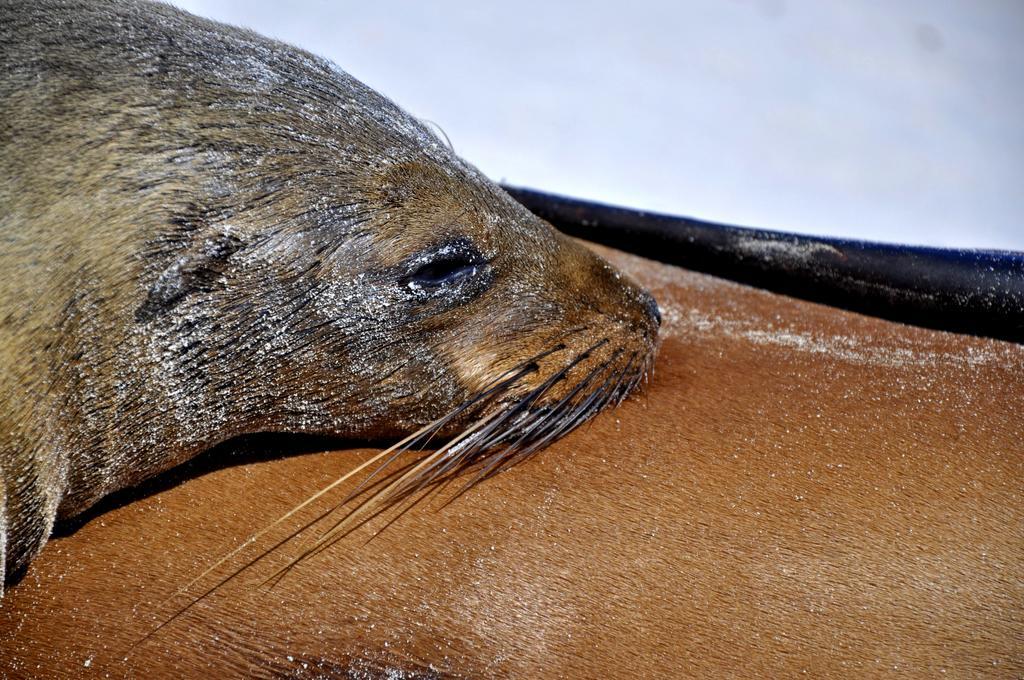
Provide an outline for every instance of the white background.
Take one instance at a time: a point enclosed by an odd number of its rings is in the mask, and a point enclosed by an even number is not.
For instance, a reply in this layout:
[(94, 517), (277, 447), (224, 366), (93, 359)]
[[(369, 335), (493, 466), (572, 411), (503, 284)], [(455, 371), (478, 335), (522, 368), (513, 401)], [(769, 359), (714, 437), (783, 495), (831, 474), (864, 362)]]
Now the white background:
[(173, 0), (188, 11), (257, 30), (323, 55), (416, 115), (441, 125), (460, 154), (496, 180), (612, 203), (751, 226), (897, 242), (1024, 250), (1024, 0), (691, 0), (672, 2), (484, 2), (389, 0), (274, 2), (262, 0)]

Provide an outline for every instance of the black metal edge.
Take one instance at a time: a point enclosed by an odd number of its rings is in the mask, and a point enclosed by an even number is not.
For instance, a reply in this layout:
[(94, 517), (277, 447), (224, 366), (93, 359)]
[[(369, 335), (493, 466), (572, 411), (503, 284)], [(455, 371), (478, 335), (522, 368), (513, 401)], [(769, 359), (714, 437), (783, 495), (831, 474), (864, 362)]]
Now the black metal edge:
[(909, 324), (1024, 343), (1024, 253), (1007, 251), (961, 250), (887, 244), (809, 236), (740, 227), (601, 204), (518, 187), (504, 186), (505, 190), (528, 209), (567, 234), (657, 260), (796, 297)]

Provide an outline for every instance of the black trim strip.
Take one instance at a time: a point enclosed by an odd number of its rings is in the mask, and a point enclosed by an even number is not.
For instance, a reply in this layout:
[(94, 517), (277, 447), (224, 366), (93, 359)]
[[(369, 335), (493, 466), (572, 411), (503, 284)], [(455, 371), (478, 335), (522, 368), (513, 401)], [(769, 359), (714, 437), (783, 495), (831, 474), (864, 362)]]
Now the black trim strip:
[(567, 234), (658, 260), (792, 296), (909, 324), (1024, 343), (1024, 252), (960, 250), (886, 244), (802, 235), (739, 227), (600, 204), (507, 185), (505, 189), (523, 205)]

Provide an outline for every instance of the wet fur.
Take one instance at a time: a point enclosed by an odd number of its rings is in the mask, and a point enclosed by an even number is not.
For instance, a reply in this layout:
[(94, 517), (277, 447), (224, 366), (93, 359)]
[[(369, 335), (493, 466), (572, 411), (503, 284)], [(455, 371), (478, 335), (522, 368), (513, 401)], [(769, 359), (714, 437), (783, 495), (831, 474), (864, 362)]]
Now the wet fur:
[[(40, 550), (56, 518), (75, 515), (116, 489), (132, 485), (240, 433), (270, 431), (323, 433), (358, 438), (401, 437), (450, 415), (509, 372), (556, 346), (563, 347), (478, 409), (463, 409), (433, 434), (450, 438), (479, 417), (530, 399), (533, 413), (560, 403), (580, 409), (565, 424), (595, 411), (572, 391), (589, 375), (633, 385), (649, 365), (657, 327), (650, 296), (589, 252), (532, 216), (398, 107), (322, 59), (255, 34), (196, 18), (165, 5), (142, 2), (47, 2), (0, 4), (0, 252), (0, 488), (0, 551), (8, 574), (21, 569)], [(422, 260), (442, 248), (470, 248), (486, 272), (434, 298), (405, 282)], [(508, 446), (519, 435), (508, 429), (489, 444)], [(444, 468), (449, 473), (476, 461), (475, 454)], [(571, 363), (575, 369), (536, 393)], [(625, 393), (618, 387), (601, 404)]]

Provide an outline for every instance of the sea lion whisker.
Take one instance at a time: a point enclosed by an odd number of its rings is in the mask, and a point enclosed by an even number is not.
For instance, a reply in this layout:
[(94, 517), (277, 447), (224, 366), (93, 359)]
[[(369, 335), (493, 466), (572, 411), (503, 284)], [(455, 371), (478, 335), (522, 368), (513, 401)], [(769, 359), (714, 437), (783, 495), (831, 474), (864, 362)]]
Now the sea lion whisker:
[(532, 447), (534, 442), (545, 438), (545, 434), (556, 428), (561, 421), (571, 412), (575, 398), (585, 389), (594, 378), (606, 369), (607, 365), (599, 365), (593, 369), (587, 377), (559, 402), (548, 410), (540, 414), (539, 418), (526, 430), (522, 434), (518, 440), (507, 448), (506, 453), (500, 457), (506, 461), (517, 460), (517, 451), (522, 451), (522, 447)]
[[(526, 375), (537, 370), (536, 362), (554, 353), (565, 349), (565, 345), (560, 344), (536, 355), (525, 361), (516, 368), (510, 369), (493, 381), (490, 386), (474, 397), (463, 404), (454, 411), (438, 421), (442, 425), (474, 405), (500, 393), (510, 387), (517, 381)], [(376, 469), (352, 492), (340, 503), (328, 510), (325, 515), (335, 511), (350, 501), (362, 491), (371, 478), (387, 467), (400, 455), (418, 442), (410, 441), (408, 446), (395, 452), (391, 457)], [(357, 506), (324, 532), (322, 538), (347, 521), (362, 506)], [(424, 445), (435, 435), (440, 426), (431, 432), (426, 434)], [(361, 522), (352, 528), (361, 527)]]
[(602, 409), (614, 401), (619, 401), (629, 393), (624, 391), (624, 386), (623, 381), (632, 369), (631, 365), (627, 365), (621, 372), (614, 388), (611, 389), (605, 397), (601, 406)]
[[(375, 510), (361, 516), (356, 521), (340, 530), (334, 535), (329, 538), (324, 537), (304, 553), (281, 568), (262, 583), (271, 588), (277, 585), (295, 568), (301, 563), (329, 550), (340, 541), (342, 541), (359, 527), (364, 526), (394, 507), (393, 503), (383, 503)], [(404, 508), (373, 533), (362, 545), (367, 545), (381, 534), (383, 530), (426, 498), (430, 494), (424, 494)], [(346, 518), (355, 514), (362, 506), (357, 506), (345, 514)], [(394, 502), (400, 504), (410, 497), (404, 496)]]
[[(514, 408), (508, 410), (502, 419), (495, 422), (493, 427), (489, 428), (490, 432), (482, 432), (479, 441), (474, 442), (472, 450), (468, 450), (457, 458), (453, 457), (442, 467), (433, 474), (430, 479), (425, 479), (418, 488), (433, 483), (439, 485), (438, 492), (442, 492), (444, 487), (454, 480), (466, 466), (460, 466), (461, 462), (473, 465), (477, 456), (500, 443), (516, 432), (515, 427), (502, 427), (515, 418), (522, 417), (520, 421), (533, 422), (527, 408), (530, 404), (524, 401), (519, 404)], [(442, 510), (453, 500), (461, 495), (461, 491), (437, 507), (438, 511)]]
[(518, 400), (511, 408), (504, 412), (502, 420), (506, 421), (512, 417), (529, 410), (536, 401), (552, 387), (559, 382), (564, 379), (568, 372), (580, 362), (586, 358), (586, 354), (584, 353), (574, 359), (553, 374), (542, 383)]
[(643, 377), (642, 374), (637, 374), (629, 382), (626, 388), (620, 393), (619, 398), (619, 403), (629, 395), (637, 386)]
[(532, 414), (528, 411), (536, 402), (541, 397), (556, 384), (563, 380), (569, 372), (575, 366), (586, 357), (581, 355), (552, 375), (536, 388), (520, 399), (506, 414), (506, 420), (522, 413), (527, 413), (526, 418), (532, 423), (536, 421), (540, 416), (536, 413)]
[(518, 441), (509, 448), (514, 448), (517, 444), (530, 437), (538, 434), (535, 430), (540, 427), (539, 432), (543, 432), (545, 427), (558, 418), (560, 413), (584, 390), (589, 386), (596, 376), (605, 371), (621, 352), (621, 350), (614, 354), (612, 358), (594, 368), (582, 379), (578, 385), (553, 406), (549, 408), (546, 412), (540, 413), (536, 421), (523, 431)]
[[(268, 577), (261, 585), (272, 589), (286, 576), (301, 563), (314, 558), (332, 547), (358, 529), (371, 522), (395, 506), (382, 503), (378, 508), (358, 518), (358, 520), (338, 531), (329, 538), (322, 537), (310, 548)], [(346, 514), (346, 519), (353, 516), (363, 506), (358, 506)], [(366, 545), (381, 532), (376, 531), (363, 543)], [(398, 516), (404, 515), (415, 503), (400, 512)], [(389, 520), (384, 527), (390, 526), (393, 520)]]
[[(530, 441), (518, 449), (510, 451), (510, 455), (499, 457), (496, 463), (484, 478), (492, 476), (517, 465), (526, 460), (555, 438), (554, 432), (563, 430), (562, 425), (567, 422), (568, 408), (563, 408), (561, 412), (552, 416), (549, 420), (548, 426), (553, 424), (561, 426), (549, 431), (546, 435)], [(564, 428), (563, 434), (574, 428)]]
[[(395, 444), (372, 457), (336, 479), (295, 506), (272, 522), (255, 532), (229, 552), (214, 562), (201, 573), (179, 588), (160, 603), (159, 607), (188, 591), (191, 587), (267, 533), (356, 474), (397, 449), (407, 446), (421, 437), (425, 433), (439, 426), (434, 421)], [(255, 564), (270, 552), (268, 550), (249, 562), (158, 625), (155, 629), (134, 644), (133, 648), (143, 643), (160, 630), (178, 618), (236, 576)], [(296, 536), (302, 529), (297, 532), (293, 532), (278, 545), (282, 545)]]
[[(508, 370), (477, 395), (464, 402), (450, 413), (437, 421), (437, 427), (427, 434), (424, 444), (428, 443), (440, 428), (447, 424), (452, 420), (476, 405), (508, 389), (522, 378), (538, 369), (536, 361), (564, 348), (564, 346), (558, 346), (525, 361), (515, 368)], [(396, 451), (394, 455), (383, 463), (362, 481), (345, 499), (341, 504), (342, 506), (359, 493), (362, 488), (382, 470), (391, 464), (403, 451)], [(410, 442), (410, 448), (416, 442)]]
[[(528, 458), (553, 440), (573, 430), (603, 408), (608, 403), (608, 397), (615, 388), (609, 389), (610, 381), (615, 378), (617, 387), (631, 365), (632, 358), (620, 371), (613, 371), (598, 390), (591, 394), (579, 404), (574, 406), (568, 404), (551, 415), (551, 420), (556, 426), (546, 432), (544, 436), (536, 439), (518, 451), (507, 450), (495, 456), (492, 462), (474, 482), (479, 481), (502, 470), (513, 466)], [(600, 368), (610, 367), (611, 361)]]
[[(267, 550), (264, 554), (268, 554), (284, 543), (302, 533), (337, 511), (341, 505), (334, 505), (329, 507), (314, 518), (292, 533), (283, 541)], [(386, 475), (364, 489), (362, 493), (369, 493), (375, 489), (386, 485), (415, 465), (417, 461), (413, 460)], [(273, 588), (296, 564), (290, 563), (262, 581), (259, 586), (269, 586)], [(357, 528), (363, 524), (365, 520), (354, 525), (353, 529)], [(346, 517), (354, 512), (355, 508), (345, 514)]]
[(642, 372), (640, 366), (634, 368), (630, 365), (630, 370), (623, 371), (622, 380), (618, 383), (610, 396), (610, 402), (614, 402), (614, 404), (618, 404), (630, 394), (632, 390), (636, 385)]
[[(371, 534), (363, 544), (366, 545), (406, 514), (410, 510), (432, 494), (429, 490), (425, 493), (417, 494), (421, 486), (415, 490), (407, 494), (403, 494), (402, 498), (396, 501), (396, 503), (401, 503), (410, 498), (414, 498), (414, 500), (408, 504), (391, 518), (382, 526)], [(392, 506), (384, 505), (368, 519), (371, 519), (388, 510)], [(340, 536), (333, 541), (341, 540)]]
[[(189, 606), (196, 604), (202, 599), (211, 594), (244, 571), (305, 531), (318, 523), (336, 511), (336, 507), (331, 507), (321, 513), (271, 546), (249, 561), (244, 564), (212, 587)], [(163, 624), (132, 646), (132, 648), (143, 642), (149, 637), (157, 632), (164, 624)], [(397, 470), (395, 474), (399, 474), (413, 464)], [(261, 585), (265, 585), (272, 579), (267, 579)], [(277, 578), (274, 582), (275, 585), (281, 578)], [(380, 482), (386, 483), (387, 477)], [(178, 613), (184, 613), (184, 610)]]
[(420, 122), (424, 123), (440, 133), (443, 137), (449, 149), (454, 153), (455, 151), (454, 147), (449, 137), (443, 127), (435, 121), (429, 119), (421, 118)]
[(603, 397), (607, 393), (609, 386), (616, 377), (616, 373), (610, 362), (602, 367), (602, 372), (608, 371), (608, 375), (600, 386), (576, 404), (566, 404), (560, 415), (551, 419), (551, 423), (547, 428), (540, 431), (536, 440), (530, 446), (535, 450), (542, 448), (555, 439), (571, 431), (580, 424), (584, 422), (604, 406)]
[[(358, 512), (364, 504), (360, 504), (350, 510), (323, 531), (314, 544), (261, 582), (261, 586), (273, 588), (294, 568), (301, 562), (318, 554), (341, 538), (368, 522), (382, 512), (388, 510), (386, 506), (346, 528), (339, 536), (331, 540), (328, 545), (323, 544), (324, 539), (340, 526), (344, 524)], [(293, 532), (286, 538), (252, 561), (247, 566), (251, 565), (285, 543), (340, 509), (360, 494), (371, 491), (375, 487), (387, 487), (390, 483), (416, 465), (419, 461), (413, 461), (371, 484), (367, 478), (363, 480), (357, 490), (350, 493), (340, 502), (328, 508), (315, 518)], [(387, 464), (376, 469), (374, 474), (386, 467), (401, 454), (407, 452), (416, 442), (411, 440), (407, 445), (396, 451)]]
[[(538, 389), (504, 412), (502, 416), (479, 433), (477, 437), (455, 456), (448, 457), (444, 464), (423, 479), (411, 492), (414, 493), (425, 486), (434, 483), (446, 483), (454, 479), (464, 466), (462, 464), (472, 460), (482, 452), (486, 451), (516, 432), (515, 428), (525, 422), (532, 423), (542, 419), (542, 414), (529, 414), (529, 409), (544, 390)], [(518, 418), (521, 420), (511, 427), (503, 427)], [(439, 509), (447, 506), (447, 501)]]
[[(605, 364), (594, 368), (575, 389), (550, 410), (544, 413), (538, 412), (513, 443), (507, 446), (500, 452), (488, 456), (487, 461), (483, 462), (480, 471), (441, 506), (445, 507), (488, 476), (494, 468), (504, 460), (508, 460), (518, 447), (532, 435), (535, 429), (544, 425), (561, 406), (568, 403), (581, 390), (602, 370), (607, 366)], [(567, 372), (575, 363), (562, 370)], [(525, 406), (530, 405), (525, 400), (520, 405)], [(504, 432), (501, 436), (507, 436), (511, 432)], [(487, 446), (480, 449), (485, 450)], [(495, 440), (500, 441), (500, 437)]]
[[(328, 514), (338, 511), (356, 497), (378, 485), (386, 488), (398, 477), (420, 462), (416, 461), (388, 475), (370, 486), (370, 478), (364, 479), (356, 489), (327, 511)], [(325, 537), (350, 519), (366, 502), (365, 501), (350, 510), (321, 533), (321, 538)], [(392, 455), (385, 464), (378, 467), (371, 475), (376, 475), (389, 466), (400, 455), (407, 452), (410, 447), (406, 447)], [(374, 498), (383, 491), (377, 491), (370, 499)], [(439, 451), (443, 452), (449, 444), (445, 444)], [(439, 452), (433, 452), (428, 458), (437, 454)], [(429, 442), (429, 438), (425, 441)]]
[[(485, 460), (481, 462), (481, 468), (474, 477), (467, 482), (450, 498), (446, 501), (442, 507), (446, 507), (450, 503), (455, 501), (471, 488), (475, 486), (482, 481), (489, 478), (495, 467), (499, 465), (504, 461), (508, 460), (515, 451), (517, 446), (525, 439), (526, 435), (522, 435), (512, 444), (505, 447), (500, 451), (487, 456)], [(534, 425), (543, 422), (544, 418), (538, 418)]]
[[(292, 559), (258, 583), (259, 587), (273, 589), (301, 562), (322, 552), (325, 548), (319, 536), (312, 546), (304, 550), (300, 556)], [(366, 489), (365, 493), (371, 491), (374, 487), (386, 485), (417, 463), (412, 461), (384, 477)], [(332, 540), (332, 544), (372, 520), (376, 516), (376, 512), (359, 520), (346, 529), (341, 536)], [(327, 509), (312, 522), (307, 524), (303, 530), (312, 526), (321, 520), (337, 512), (339, 506), (335, 505)], [(343, 519), (350, 517), (359, 506), (357, 506), (346, 513)], [(384, 512), (388, 508), (383, 508), (377, 512)]]
[(631, 392), (636, 383), (636, 379), (627, 379), (631, 372), (636, 373), (632, 370), (623, 372), (622, 378), (617, 385), (614, 391), (610, 394), (608, 403), (612, 403), (613, 406), (621, 403)]
[(391, 498), (395, 498), (408, 488), (407, 484), (442, 459), (453, 450), (457, 450), (478, 431), (492, 421), (502, 415), (500, 411), (483, 417), (436, 451), (429, 454), (412, 469), (391, 485), (366, 501), (361, 507), (371, 508), (375, 502), (384, 502)]
[[(475, 445), (470, 445), (467, 440), (465, 447), (456, 447), (460, 450), (453, 455), (448, 450), (427, 465), (425, 469), (418, 471), (416, 477), (419, 479), (410, 479), (404, 488), (395, 489), (389, 493), (389, 497), (381, 501), (379, 510), (373, 512), (372, 518), (416, 494), (425, 487), (437, 483), (444, 475), (446, 470), (458, 465), (468, 457), (474, 455), (478, 449)], [(389, 526), (393, 522), (389, 521), (385, 526)], [(351, 513), (359, 509), (358, 505)]]
[[(605, 362), (594, 369), (584, 382), (582, 382), (564, 401), (565, 417), (570, 417), (575, 413), (582, 411), (600, 395), (615, 377), (614, 363), (621, 355), (623, 350), (619, 349)], [(575, 401), (577, 396), (595, 378), (605, 372), (609, 372), (604, 382), (577, 404), (569, 404)], [(563, 405), (559, 403), (560, 411)]]
[(465, 461), (484, 449), (483, 441), (490, 438), (493, 432), (500, 430), (501, 426), (508, 420), (510, 414), (503, 412), (501, 416), (497, 418), (486, 427), (469, 440), (452, 455), (444, 455), (421, 472), (421, 480), (401, 495), (414, 494), (424, 487), (447, 474), (451, 469), (456, 469)]
[(498, 414), (492, 414), (475, 422), (464, 431), (435, 451), (429, 454), (415, 464), (410, 470), (362, 503), (322, 533), (321, 540), (325, 540), (340, 527), (356, 514), (370, 509), (382, 499), (395, 498), (395, 490), (400, 490), (403, 483), (429, 465), (436, 459), (445, 455), (448, 451), (457, 446)]
[(623, 378), (628, 372), (632, 365), (632, 360), (611, 376), (615, 378), (615, 385), (606, 382), (600, 391), (596, 392), (574, 413), (569, 415), (562, 427), (551, 433), (548, 438), (540, 443), (541, 448), (555, 438), (562, 436), (587, 422), (593, 423), (592, 416), (604, 409), (614, 397), (620, 385)]
[[(473, 452), (474, 456), (495, 447), (516, 433), (516, 428), (525, 423), (531, 423), (538, 417), (528, 411), (528, 404), (524, 403), (519, 407), (509, 410), (505, 417), (500, 423), (496, 423), (492, 431), (487, 434), (486, 438), (476, 442)], [(448, 465), (448, 469), (440, 470), (438, 474), (445, 474), (454, 466)], [(459, 470), (451, 470), (452, 472), (457, 474)]]
[[(636, 358), (636, 353), (633, 353), (623, 366), (617, 371), (613, 371), (613, 375), (609, 377), (609, 381), (604, 384), (600, 392), (594, 395), (594, 400), (587, 406), (587, 410), (582, 409), (578, 417), (582, 420), (586, 420), (592, 414), (604, 408), (619, 390), (626, 375), (630, 373), (633, 367), (633, 363)], [(609, 383), (611, 379), (614, 379), (614, 384)]]
[(414, 478), (422, 469), (460, 443), (493, 419), (499, 416), (501, 412), (496, 412), (477, 421), (441, 448), (430, 454), (420, 461), (410, 470), (376, 494), (362, 503), (344, 518), (322, 534), (315, 546), (308, 551), (293, 560), (293, 565), (320, 552), (319, 548), (323, 544), (332, 544), (335, 538), (347, 534), (350, 529), (347, 525), (350, 520), (362, 513), (374, 511), (377, 506), (387, 510), (387, 501), (393, 499), (402, 492), (403, 486), (409, 480)]
[(502, 426), (527, 411), (545, 391), (563, 378), (578, 361), (574, 361), (553, 375), (541, 385), (533, 390), (522, 398), (510, 408), (506, 409), (499, 418), (494, 421), (476, 435), (470, 443), (460, 451), (460, 455), (451, 457), (427, 482), (444, 474), (459, 462), (489, 447), (508, 435), (510, 430), (501, 430)]
[[(339, 532), (328, 540), (317, 545), (306, 555), (301, 559), (309, 559), (325, 551), (359, 528), (372, 521), (395, 506), (416, 495), (425, 486), (432, 484), (441, 484), (443, 480), (438, 479), (439, 475), (435, 475), (409, 490), (400, 490), (390, 494), (389, 498), (380, 503), (378, 507), (357, 522)], [(432, 491), (418, 495), (415, 499), (377, 530), (365, 541), (364, 545), (370, 542), (414, 507), (431, 495)], [(358, 506), (346, 514), (346, 518), (353, 515), (363, 507)], [(289, 572), (298, 562), (293, 562), (280, 571)], [(478, 450), (474, 447), (471, 451), (470, 456)], [(454, 478), (454, 474), (449, 476), (449, 480)]]
[[(527, 413), (536, 401), (540, 398), (552, 387), (563, 379), (573, 367), (587, 357), (581, 355), (553, 374), (541, 384), (516, 401), (511, 407), (507, 409), (502, 420), (496, 426), (522, 414)], [(490, 442), (496, 443), (506, 436), (509, 432), (497, 432)], [(522, 421), (517, 424), (522, 425)]]

